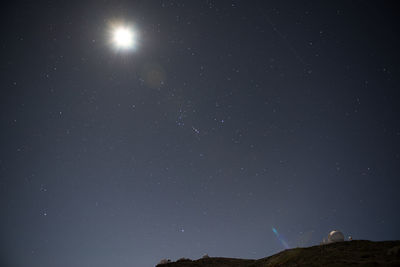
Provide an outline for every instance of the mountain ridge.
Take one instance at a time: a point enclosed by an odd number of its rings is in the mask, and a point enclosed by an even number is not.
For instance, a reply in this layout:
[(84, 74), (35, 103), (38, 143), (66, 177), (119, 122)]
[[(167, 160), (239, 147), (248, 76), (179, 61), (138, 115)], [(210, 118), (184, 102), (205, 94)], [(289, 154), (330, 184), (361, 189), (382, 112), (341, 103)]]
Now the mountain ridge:
[(267, 257), (256, 260), (250, 259), (241, 259), (218, 257), (210, 257), (202, 258), (197, 260), (183, 259), (173, 262), (155, 265), (158, 267), (307, 267), (328, 266), (328, 267), (351, 266), (387, 266), (389, 267), (400, 266), (400, 241), (380, 241), (355, 240), (318, 245), (309, 247), (288, 249)]

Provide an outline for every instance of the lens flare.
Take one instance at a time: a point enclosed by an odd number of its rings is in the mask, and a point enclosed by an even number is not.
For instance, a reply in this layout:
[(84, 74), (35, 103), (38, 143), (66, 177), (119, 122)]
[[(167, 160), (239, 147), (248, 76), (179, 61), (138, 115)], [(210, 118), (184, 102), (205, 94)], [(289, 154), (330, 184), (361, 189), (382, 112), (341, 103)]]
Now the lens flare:
[(289, 249), (289, 246), (282, 236), (282, 235), (279, 234), (277, 230), (273, 227), (272, 226), (272, 230), (274, 234), (275, 234), (277, 238), (283, 246), (285, 249)]

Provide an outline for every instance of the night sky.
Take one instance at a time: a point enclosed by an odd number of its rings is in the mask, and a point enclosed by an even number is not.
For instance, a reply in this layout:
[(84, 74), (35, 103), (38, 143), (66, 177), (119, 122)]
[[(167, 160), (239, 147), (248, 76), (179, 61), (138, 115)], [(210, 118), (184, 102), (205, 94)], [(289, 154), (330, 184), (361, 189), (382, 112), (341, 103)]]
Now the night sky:
[[(337, 229), (354, 239), (387, 240), (400, 239), (399, 193), (400, 183), (400, 65), (398, 13), (390, 2), (345, 1), (26, 1), (13, 1), (1, 7), (0, 188), (0, 265), (7, 267), (134, 267), (154, 266), (163, 258), (199, 258), (203, 255), (248, 258), (263, 258), (289, 247), (317, 245), (331, 230)], [(117, 48), (112, 42), (113, 30), (119, 24), (134, 31), (134, 46), (130, 49)], [(273, 227), (281, 235), (280, 239), (274, 234)]]

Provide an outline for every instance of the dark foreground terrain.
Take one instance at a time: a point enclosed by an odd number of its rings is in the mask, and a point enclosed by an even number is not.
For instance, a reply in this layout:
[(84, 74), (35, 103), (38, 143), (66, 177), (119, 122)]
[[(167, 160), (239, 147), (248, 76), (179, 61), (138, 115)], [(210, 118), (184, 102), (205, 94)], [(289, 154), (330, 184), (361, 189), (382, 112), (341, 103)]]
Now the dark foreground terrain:
[(327, 266), (331, 267), (348, 266), (400, 266), (400, 241), (389, 241), (375, 242), (363, 240), (341, 242), (304, 248), (289, 249), (268, 257), (257, 260), (236, 259), (228, 258), (215, 258), (213, 257), (196, 260), (180, 260), (165, 264), (160, 264), (156, 267), (279, 267), (277, 266), (288, 267), (294, 266), (298, 267)]

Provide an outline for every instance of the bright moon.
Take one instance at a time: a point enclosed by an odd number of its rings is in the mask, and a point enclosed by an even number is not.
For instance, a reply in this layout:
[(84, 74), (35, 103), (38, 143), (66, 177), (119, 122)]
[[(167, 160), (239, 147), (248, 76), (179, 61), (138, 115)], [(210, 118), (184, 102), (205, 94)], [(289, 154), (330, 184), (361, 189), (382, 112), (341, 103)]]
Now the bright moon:
[(114, 29), (113, 34), (113, 42), (116, 48), (125, 50), (133, 48), (135, 44), (136, 38), (135, 34), (130, 28), (124, 27), (121, 26)]

